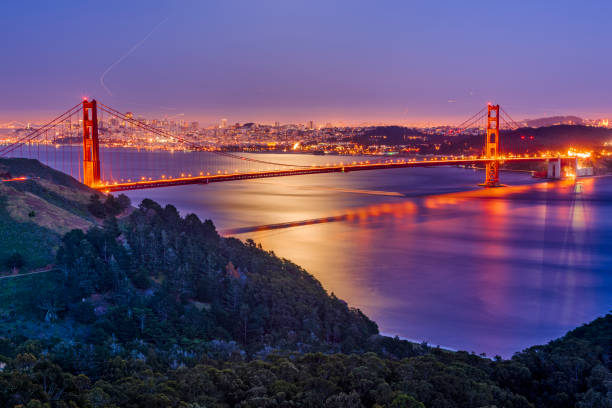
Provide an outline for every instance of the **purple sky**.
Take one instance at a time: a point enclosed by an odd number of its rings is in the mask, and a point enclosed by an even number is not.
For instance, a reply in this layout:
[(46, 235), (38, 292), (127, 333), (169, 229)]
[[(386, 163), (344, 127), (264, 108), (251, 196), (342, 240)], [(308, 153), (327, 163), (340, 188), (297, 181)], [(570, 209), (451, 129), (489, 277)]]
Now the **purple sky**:
[(207, 123), (226, 118), (231, 122), (240, 121), (390, 122), (418, 125), (427, 121), (455, 122), (479, 110), (488, 101), (499, 103), (516, 119), (561, 114), (577, 114), (592, 118), (612, 116), (612, 51), (612, 2), (608, 1), (407, 1), (261, 0), (251, 1), (42, 1), (4, 1), (0, 7), (1, 58), (0, 63), (0, 120), (38, 120), (53, 117), (85, 96), (94, 97), (115, 108), (149, 116), (181, 116)]

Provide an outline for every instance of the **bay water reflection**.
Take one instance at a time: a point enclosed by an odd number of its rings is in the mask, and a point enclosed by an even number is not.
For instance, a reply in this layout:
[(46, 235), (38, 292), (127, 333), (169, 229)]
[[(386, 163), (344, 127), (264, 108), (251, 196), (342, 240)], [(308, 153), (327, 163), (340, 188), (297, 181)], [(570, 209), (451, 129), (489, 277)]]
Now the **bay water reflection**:
[(608, 244), (612, 237), (612, 178), (592, 178), (575, 181), (541, 182), (522, 174), (502, 173), (502, 179), (509, 187), (482, 190), (475, 186), (483, 177), (482, 171), (454, 168), (424, 168), (341, 174), (315, 175), (136, 191), (128, 193), (135, 204), (144, 198), (151, 198), (163, 204), (173, 203), (183, 214), (193, 212), (202, 218), (211, 218), (223, 234), (257, 241), (265, 248), (302, 266), (320, 280), (325, 288), (364, 312), (378, 323), (382, 332), (436, 345), (506, 357), (528, 346), (546, 342), (577, 326), (609, 311), (612, 306), (612, 255)]
[[(566, 331), (607, 312), (612, 308), (612, 250), (612, 178), (592, 178), (575, 181), (543, 182), (518, 173), (502, 173), (502, 181), (510, 187), (483, 190), (476, 185), (484, 179), (482, 171), (449, 167), (404, 169), (301, 176), (133, 191), (128, 193), (136, 206), (144, 197), (175, 206), (184, 214), (191, 212), (214, 221), (221, 233), (260, 242), (265, 248), (300, 265), (320, 280), (326, 289), (360, 309), (377, 322), (382, 332), (436, 345), (507, 357), (519, 350), (563, 335)], [(203, 163), (211, 164), (211, 153), (148, 151), (103, 148), (102, 152), (105, 180), (117, 177), (158, 177), (160, 159), (167, 174), (204, 170)], [(76, 177), (80, 176), (79, 146), (54, 148), (32, 147), (32, 155), (43, 152), (51, 165)], [(269, 154), (253, 156), (277, 163), (321, 164), (358, 161), (364, 158)], [(222, 171), (235, 171), (233, 161), (213, 156), (212, 164)]]

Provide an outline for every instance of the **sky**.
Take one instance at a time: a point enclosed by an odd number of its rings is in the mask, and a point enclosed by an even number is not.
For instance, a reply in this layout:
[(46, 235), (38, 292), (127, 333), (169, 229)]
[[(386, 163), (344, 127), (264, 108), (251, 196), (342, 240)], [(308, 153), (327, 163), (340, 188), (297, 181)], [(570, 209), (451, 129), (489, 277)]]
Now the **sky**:
[(498, 103), (516, 119), (574, 113), (589, 118), (612, 117), (612, 49), (612, 4), (609, 0), (589, 1), (439, 1), (231, 0), (167, 0), (126, 1), (9, 0), (0, 3), (0, 120), (40, 120), (54, 117), (87, 95), (121, 111), (131, 111), (147, 117), (178, 117), (212, 124), (228, 117), (230, 123), (247, 121), (379, 123), (417, 124), (461, 122), (489, 102)]

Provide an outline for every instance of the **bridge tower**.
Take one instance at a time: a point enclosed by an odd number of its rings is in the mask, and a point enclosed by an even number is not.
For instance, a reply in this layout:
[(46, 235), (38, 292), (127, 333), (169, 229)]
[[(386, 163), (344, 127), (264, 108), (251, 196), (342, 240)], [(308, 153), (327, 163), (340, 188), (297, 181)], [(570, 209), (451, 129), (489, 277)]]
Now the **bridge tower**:
[(83, 183), (88, 186), (92, 187), (100, 183), (100, 160), (98, 134), (97, 105), (96, 99), (89, 101), (85, 99), (82, 106), (83, 114)]
[[(499, 105), (494, 105), (488, 104), (487, 108), (488, 108), (486, 133), (485, 148), (485, 157), (497, 159), (499, 152)], [(486, 187), (494, 187), (499, 186), (499, 160), (494, 160), (486, 163), (486, 177), (483, 185)]]

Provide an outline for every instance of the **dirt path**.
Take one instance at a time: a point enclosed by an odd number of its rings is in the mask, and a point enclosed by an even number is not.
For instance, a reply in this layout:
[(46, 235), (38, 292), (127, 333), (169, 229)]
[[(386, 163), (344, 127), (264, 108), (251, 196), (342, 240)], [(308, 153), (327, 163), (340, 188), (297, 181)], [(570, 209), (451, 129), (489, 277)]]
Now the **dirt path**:
[(55, 268), (52, 266), (47, 266), (30, 272), (24, 273), (14, 273), (9, 275), (1, 276), (0, 275), (0, 280), (4, 279), (15, 278), (31, 275), (39, 274), (49, 272), (54, 270)]

